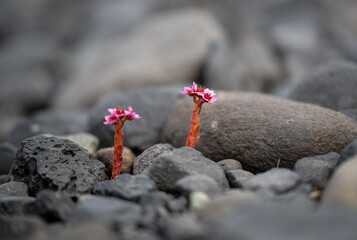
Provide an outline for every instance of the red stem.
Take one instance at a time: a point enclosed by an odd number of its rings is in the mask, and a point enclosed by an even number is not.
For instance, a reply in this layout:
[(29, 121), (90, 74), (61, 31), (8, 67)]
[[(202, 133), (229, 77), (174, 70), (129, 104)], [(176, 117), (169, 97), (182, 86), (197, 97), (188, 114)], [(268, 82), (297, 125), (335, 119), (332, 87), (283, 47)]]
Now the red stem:
[(187, 139), (186, 144), (187, 148), (188, 147), (194, 148), (200, 137), (198, 134), (200, 126), (199, 125), (199, 115), (201, 111), (202, 105), (204, 102), (200, 99), (198, 99), (194, 98), (195, 106), (192, 114), (191, 127), (190, 132)]
[(124, 124), (124, 122), (123, 120), (119, 120), (115, 125), (115, 130), (114, 143), (115, 141), (114, 148), (114, 155), (113, 164), (112, 175), (111, 180), (114, 180), (121, 172), (122, 163), (123, 159), (122, 154), (124, 148), (123, 145), (123, 139), (124, 135), (122, 131), (122, 128)]

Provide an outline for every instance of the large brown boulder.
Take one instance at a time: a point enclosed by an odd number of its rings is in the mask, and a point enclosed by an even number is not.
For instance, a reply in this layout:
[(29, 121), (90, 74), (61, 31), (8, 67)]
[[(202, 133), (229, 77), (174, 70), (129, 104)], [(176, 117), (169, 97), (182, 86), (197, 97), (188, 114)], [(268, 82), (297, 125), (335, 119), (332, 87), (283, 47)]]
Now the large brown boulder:
[[(325, 154), (332, 151), (339, 152), (357, 137), (357, 122), (340, 113), (317, 106), (278, 98), (272, 96), (254, 93), (228, 92), (218, 92), (218, 101), (213, 104), (205, 104), (200, 115), (200, 139), (195, 148), (212, 160), (217, 161), (230, 158), (239, 160), (242, 164), (244, 169), (254, 172), (262, 172), (276, 166), (280, 158), (280, 167), (292, 168), (296, 161), (304, 157)], [(178, 101), (173, 108), (162, 136), (162, 140), (171, 144), (175, 147), (184, 146), (189, 130), (191, 114), (194, 106), (191, 98), (187, 97)]]

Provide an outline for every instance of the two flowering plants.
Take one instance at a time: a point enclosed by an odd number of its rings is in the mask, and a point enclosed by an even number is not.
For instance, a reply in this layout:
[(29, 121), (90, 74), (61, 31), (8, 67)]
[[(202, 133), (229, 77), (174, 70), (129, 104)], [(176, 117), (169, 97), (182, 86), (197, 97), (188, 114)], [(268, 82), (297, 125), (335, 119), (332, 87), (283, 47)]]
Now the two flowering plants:
[[(111, 180), (114, 180), (121, 172), (121, 168), (123, 159), (122, 154), (124, 148), (123, 145), (123, 139), (124, 135), (122, 131), (123, 126), (125, 121), (130, 120), (128, 121), (141, 118), (140, 116), (133, 111), (132, 107), (129, 106), (127, 111), (119, 108), (115, 109), (108, 109), (111, 115), (105, 116), (105, 120), (104, 124), (109, 125), (115, 125), (114, 148), (114, 153), (113, 166)], [(193, 83), (192, 87), (185, 87), (181, 93), (192, 97), (195, 104), (192, 115), (191, 126), (189, 134), (187, 138), (186, 145), (188, 147), (194, 148), (200, 137), (198, 134), (199, 130), (199, 115), (201, 111), (203, 103), (214, 103), (217, 99), (213, 90), (209, 90), (208, 88), (199, 88), (197, 84)]]

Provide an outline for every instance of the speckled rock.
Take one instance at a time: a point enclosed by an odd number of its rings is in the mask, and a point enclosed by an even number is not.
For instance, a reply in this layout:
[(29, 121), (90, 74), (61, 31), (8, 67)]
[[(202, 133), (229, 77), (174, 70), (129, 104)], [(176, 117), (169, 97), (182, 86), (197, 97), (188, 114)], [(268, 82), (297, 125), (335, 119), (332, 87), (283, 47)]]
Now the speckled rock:
[(28, 196), (28, 187), (25, 183), (19, 182), (9, 182), (0, 185), (0, 197), (3, 196)]
[(174, 184), (180, 179), (188, 175), (197, 174), (201, 174), (209, 176), (215, 180), (220, 187), (227, 188), (228, 186), (228, 182), (225, 176), (223, 171), (216, 163), (205, 157), (201, 153), (196, 150), (192, 148), (186, 147), (181, 147), (183, 148), (175, 149), (168, 153), (164, 153), (159, 155), (156, 160), (152, 163), (148, 169), (148, 174), (157, 184), (160, 189), (166, 191), (174, 191)]
[(346, 161), (342, 164), (336, 169), (327, 185), (323, 194), (323, 198), (322, 199), (323, 203), (339, 205), (349, 206), (357, 208), (357, 174), (356, 176), (357, 168), (357, 156), (355, 156)]
[(242, 166), (240, 162), (234, 159), (224, 159), (226, 160), (222, 160), (216, 163), (225, 171), (223, 172), (227, 173), (228, 170), (231, 170), (242, 169)]
[(160, 154), (170, 152), (174, 149), (170, 144), (156, 144), (147, 149), (137, 157), (134, 161), (133, 169), (133, 173), (136, 175), (141, 173), (145, 168), (151, 165), (151, 163), (155, 161)]
[[(113, 159), (114, 155), (113, 153), (114, 147), (109, 147), (111, 148), (103, 148), (97, 151), (96, 153), (96, 157), (105, 165), (106, 169), (106, 173), (108, 177), (111, 177), (113, 165)], [(123, 153), (122, 154), (123, 158), (122, 167), (121, 169), (123, 173), (131, 173), (133, 164), (135, 159), (135, 156), (129, 148), (124, 147)]]
[(60, 190), (71, 193), (83, 193), (90, 192), (93, 186), (96, 182), (106, 180), (105, 169), (104, 164), (95, 159), (91, 159), (89, 152), (69, 140), (52, 137), (47, 137), (40, 135), (34, 137), (24, 140), (11, 169), (11, 173), (15, 181), (19, 181), (28, 184), (29, 188), (29, 194), (34, 195), (40, 190), (45, 189)]
[[(217, 92), (218, 101), (213, 104), (205, 104), (200, 115), (200, 139), (195, 148), (213, 161), (218, 161), (231, 158), (239, 160), (244, 169), (254, 173), (265, 171), (276, 166), (280, 158), (280, 167), (292, 168), (297, 160), (305, 157), (325, 154), (332, 151), (339, 152), (357, 137), (357, 123), (343, 114), (313, 105), (295, 102), (278, 98), (271, 96), (254, 93), (226, 92)], [(194, 105), (190, 96), (176, 102), (164, 131), (162, 140), (171, 144), (175, 147), (184, 146), (189, 130), (191, 114)]]

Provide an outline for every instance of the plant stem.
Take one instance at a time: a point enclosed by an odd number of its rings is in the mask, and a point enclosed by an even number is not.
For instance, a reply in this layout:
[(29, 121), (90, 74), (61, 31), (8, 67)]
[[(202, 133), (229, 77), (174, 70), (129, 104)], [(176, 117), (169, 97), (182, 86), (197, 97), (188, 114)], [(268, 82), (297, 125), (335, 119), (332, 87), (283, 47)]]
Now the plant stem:
[(124, 124), (124, 122), (123, 120), (119, 120), (115, 125), (115, 130), (114, 143), (115, 141), (114, 148), (114, 152), (113, 166), (111, 180), (114, 180), (121, 172), (121, 168), (123, 159), (122, 154), (124, 148), (123, 145), (123, 139), (124, 135), (122, 131), (122, 128)]
[(190, 132), (187, 139), (186, 144), (187, 148), (188, 147), (194, 148), (200, 137), (198, 134), (200, 126), (199, 125), (199, 114), (200, 114), (203, 102), (199, 99), (195, 99), (194, 97), (195, 106), (192, 114), (191, 127)]

